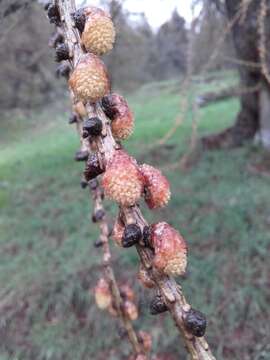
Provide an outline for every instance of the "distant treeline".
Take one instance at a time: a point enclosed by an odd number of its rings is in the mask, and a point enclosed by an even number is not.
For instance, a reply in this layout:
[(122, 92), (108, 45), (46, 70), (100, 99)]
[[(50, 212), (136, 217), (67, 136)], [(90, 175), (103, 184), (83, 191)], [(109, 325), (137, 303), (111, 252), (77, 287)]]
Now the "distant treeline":
[[(21, 108), (31, 108), (42, 105), (64, 92), (56, 81), (54, 75), (53, 52), (48, 50), (47, 44), (52, 30), (46, 18), (41, 5), (33, 1), (25, 2), (26, 6), (16, 8), (16, 0), (1, 0), (2, 14), (6, 13), (4, 8), (11, 9), (12, 2), (16, 11), (9, 11), (8, 16), (0, 18), (0, 56), (2, 60), (0, 70), (0, 80), (2, 85), (0, 89), (0, 109)], [(108, 1), (103, 1), (111, 13), (117, 29), (117, 40), (113, 52), (104, 59), (112, 75), (112, 81), (113, 87), (127, 91), (132, 91), (142, 84), (151, 81), (157, 81), (180, 77), (185, 73), (187, 66), (187, 48), (189, 36), (189, 29), (184, 19), (175, 10), (170, 19), (155, 32), (150, 27), (144, 15), (137, 16), (137, 22), (131, 21), (131, 15), (116, 0)], [(197, 73), (208, 59), (223, 29), (224, 21), (214, 7), (208, 6), (196, 24), (196, 35), (193, 41), (193, 68)], [(216, 69), (226, 66), (220, 55), (211, 67)], [(229, 41), (226, 41), (221, 50), (222, 55), (231, 53)]]

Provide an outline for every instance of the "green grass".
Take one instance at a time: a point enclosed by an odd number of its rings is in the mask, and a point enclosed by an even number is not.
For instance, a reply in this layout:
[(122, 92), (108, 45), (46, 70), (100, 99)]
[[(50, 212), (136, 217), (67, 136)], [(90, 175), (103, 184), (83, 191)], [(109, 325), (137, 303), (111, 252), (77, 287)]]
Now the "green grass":
[[(1, 126), (0, 188), (0, 359), (70, 360), (83, 359), (127, 359), (129, 350), (127, 342), (120, 339), (117, 333), (117, 321), (97, 311), (93, 300), (92, 289), (100, 274), (100, 252), (92, 246), (99, 232), (90, 222), (89, 193), (80, 189), (82, 165), (74, 163), (73, 156), (79, 145), (74, 129), (66, 124), (66, 117), (57, 110), (45, 108), (40, 114), (32, 114), (30, 118), (16, 117), (10, 126)], [(136, 116), (136, 131), (126, 145), (127, 149), (140, 160), (163, 168), (171, 183), (173, 196), (168, 209), (152, 213), (143, 207), (149, 221), (166, 220), (179, 229), (186, 238), (189, 245), (189, 270), (187, 278), (182, 283), (185, 292), (192, 305), (207, 314), (209, 320), (208, 337), (219, 359), (270, 359), (269, 336), (270, 330), (268, 309), (269, 297), (269, 263), (267, 255), (270, 242), (270, 225), (269, 178), (255, 175), (249, 171), (249, 165), (262, 159), (261, 151), (251, 146), (235, 150), (204, 153), (193, 159), (191, 167), (186, 171), (180, 169), (168, 171), (168, 165), (177, 162), (187, 150), (191, 131), (191, 113), (186, 114), (185, 121), (168, 142), (170, 146), (152, 147), (173, 124), (180, 111), (180, 95), (178, 82), (148, 84), (129, 99)], [(184, 358), (176, 331), (168, 316), (162, 317), (162, 323), (148, 314), (147, 305), (152, 294), (144, 291), (136, 284), (137, 292), (140, 296), (142, 319), (134, 324), (154, 333), (154, 351), (177, 353), (177, 358)], [(231, 100), (212, 105), (199, 111), (199, 135), (217, 131), (231, 124), (239, 108), (238, 100)], [(118, 279), (133, 281), (138, 262), (135, 251), (120, 251), (113, 249)], [(220, 86), (220, 80), (206, 85), (195, 83), (190, 94), (191, 101), (198, 93)], [(225, 85), (234, 79), (229, 73), (222, 81)], [(106, 201), (107, 210), (115, 214), (114, 207)], [(8, 305), (3, 302), (7, 297)]]

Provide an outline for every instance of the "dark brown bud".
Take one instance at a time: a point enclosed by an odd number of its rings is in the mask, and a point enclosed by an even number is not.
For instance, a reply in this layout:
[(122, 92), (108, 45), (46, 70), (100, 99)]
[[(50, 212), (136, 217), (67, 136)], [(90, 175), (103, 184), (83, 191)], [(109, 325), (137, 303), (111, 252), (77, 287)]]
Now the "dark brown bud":
[(85, 25), (86, 21), (86, 17), (84, 12), (84, 8), (80, 8), (82, 9), (79, 9), (75, 12), (72, 15), (73, 21), (74, 19), (75, 26), (79, 31), (81, 33), (83, 32)]
[(84, 172), (85, 179), (88, 181), (89, 181), (95, 178), (99, 175), (103, 173), (103, 169), (101, 168), (99, 160), (97, 154), (91, 154), (88, 159)]
[(69, 49), (67, 45), (63, 43), (62, 44), (58, 44), (56, 47), (55, 60), (56, 62), (60, 62), (66, 60), (68, 60), (70, 58)]
[(52, 48), (56, 48), (57, 46), (57, 45), (65, 43), (64, 42), (64, 38), (63, 34), (59, 33), (61, 32), (58, 32), (58, 31), (54, 33), (51, 37), (49, 41), (49, 47)]
[(193, 335), (197, 337), (203, 337), (205, 333), (207, 325), (207, 321), (205, 315), (199, 311), (191, 308), (183, 318), (186, 329)]
[(111, 119), (112, 120), (116, 117), (118, 112), (114, 105), (113, 99), (112, 95), (108, 95), (108, 96), (103, 97), (101, 103), (102, 108), (107, 117)]
[(86, 120), (83, 126), (83, 130), (89, 135), (87, 136), (98, 136), (101, 134), (102, 130), (102, 121), (97, 117), (93, 117), (87, 120)]
[(101, 210), (98, 210), (93, 214), (92, 219), (93, 223), (96, 223), (102, 221), (103, 217), (104, 219), (105, 214), (104, 210), (100, 209)]
[(84, 189), (86, 189), (87, 188), (89, 184), (88, 183), (85, 179), (82, 179), (80, 185), (81, 183), (81, 188)]
[(89, 184), (92, 191), (96, 190), (97, 189), (99, 185), (97, 180), (96, 179), (92, 179), (94, 180), (91, 180)]
[(80, 150), (76, 152), (75, 156), (75, 160), (80, 162), (81, 161), (87, 161), (87, 160), (89, 156), (89, 152), (87, 151), (82, 151)]
[(127, 335), (127, 330), (123, 327), (119, 327), (117, 330), (118, 336), (122, 339), (126, 337)]
[(151, 315), (155, 315), (166, 312), (168, 309), (167, 305), (165, 303), (160, 295), (158, 295), (151, 301), (150, 306), (150, 313)]
[(100, 240), (96, 240), (96, 242), (94, 244), (95, 247), (98, 248), (102, 247), (103, 246), (103, 242)]
[(135, 224), (131, 224), (126, 226), (124, 232), (122, 240), (122, 245), (124, 248), (128, 248), (131, 247), (139, 242), (142, 237), (142, 233), (140, 227)]
[(150, 244), (151, 230), (150, 226), (145, 226), (143, 230), (143, 240), (146, 247), (151, 247)]
[(59, 25), (61, 22), (61, 20), (58, 7), (57, 6), (53, 4), (49, 4), (47, 8), (47, 12), (50, 23), (52, 23), (56, 25)]
[(78, 122), (78, 118), (76, 114), (73, 113), (70, 117), (69, 120), (69, 124), (73, 124)]
[(64, 77), (68, 80), (71, 70), (71, 69), (69, 65), (70, 64), (64, 63), (62, 64), (61, 64), (57, 67), (56, 72), (56, 76), (57, 78)]
[(51, 5), (51, 1), (47, 1), (43, 4), (45, 5), (43, 6), (45, 11), (47, 11), (50, 5)]

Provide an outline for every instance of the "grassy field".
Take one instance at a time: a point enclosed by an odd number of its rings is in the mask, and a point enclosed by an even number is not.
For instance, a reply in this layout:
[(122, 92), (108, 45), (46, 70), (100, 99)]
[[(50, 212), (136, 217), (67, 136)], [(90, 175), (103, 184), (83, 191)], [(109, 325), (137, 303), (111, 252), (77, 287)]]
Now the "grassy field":
[[(96, 310), (91, 291), (100, 275), (100, 251), (92, 246), (98, 235), (97, 228), (90, 223), (89, 193), (80, 188), (80, 178), (83, 166), (72, 161), (78, 142), (74, 129), (66, 124), (67, 114), (63, 114), (57, 107), (27, 116), (19, 114), (0, 128), (0, 343), (0, 359), (46, 360), (127, 359), (129, 348), (127, 341), (120, 338), (117, 321)], [(180, 111), (180, 98), (177, 83), (148, 84), (130, 97), (130, 104), (136, 115), (136, 129), (134, 135), (126, 144), (127, 149), (141, 161), (163, 168), (171, 183), (173, 196), (168, 208), (152, 213), (144, 209), (149, 221), (165, 220), (179, 229), (189, 243), (189, 264), (188, 277), (181, 282), (185, 292), (192, 305), (207, 314), (209, 322), (207, 335), (218, 359), (243, 360), (265, 360), (270, 358), (269, 274), (270, 222), (269, 177), (253, 171), (266, 161), (266, 155), (253, 146), (227, 151), (201, 153), (194, 156), (187, 170), (170, 169), (188, 150), (191, 128), (191, 113), (185, 114), (185, 122), (163, 147), (150, 146), (157, 142), (173, 124)], [(154, 352), (175, 354), (171, 359), (186, 359), (172, 321), (168, 316), (150, 317), (147, 305), (151, 296), (136, 284), (141, 317), (134, 325), (153, 332)], [(209, 106), (200, 111), (198, 131), (200, 135), (220, 130), (231, 124), (239, 108), (238, 100), (230, 100)], [(133, 250), (120, 251), (113, 247), (116, 272), (119, 279), (133, 281), (139, 260)], [(222, 81), (218, 80), (207, 85), (195, 84), (192, 93), (218, 87)], [(114, 215), (115, 209), (106, 201), (106, 208)], [(221, 84), (225, 84), (233, 77), (229, 73)]]

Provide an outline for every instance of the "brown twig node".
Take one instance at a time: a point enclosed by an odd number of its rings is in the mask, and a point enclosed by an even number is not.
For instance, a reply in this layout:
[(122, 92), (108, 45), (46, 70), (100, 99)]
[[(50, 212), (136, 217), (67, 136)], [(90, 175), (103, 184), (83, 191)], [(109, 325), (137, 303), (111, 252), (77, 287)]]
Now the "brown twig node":
[[(205, 323), (203, 315), (199, 312), (193, 313), (184, 296), (181, 288), (172, 276), (184, 274), (187, 261), (187, 247), (185, 241), (178, 232), (169, 225), (163, 222), (150, 226), (144, 218), (138, 205), (139, 199), (143, 197), (150, 208), (165, 206), (170, 198), (169, 183), (158, 170), (146, 165), (140, 166), (135, 159), (124, 151), (118, 141), (126, 138), (131, 134), (133, 125), (133, 117), (126, 102), (120, 97), (114, 98), (114, 107), (110, 113), (106, 108), (106, 113), (114, 114), (111, 118), (106, 115), (102, 106), (102, 97), (110, 95), (110, 82), (105, 66), (98, 56), (110, 50), (114, 41), (114, 28), (109, 16), (101, 10), (91, 7), (82, 10), (83, 18), (78, 32), (72, 14), (76, 13), (75, 0), (54, 0), (53, 5), (57, 7), (61, 22), (56, 24), (62, 29), (69, 52), (69, 62), (72, 69), (69, 82), (73, 104), (81, 103), (87, 119), (99, 119), (102, 124), (102, 130), (100, 134), (86, 134), (89, 123), (84, 130), (82, 120), (76, 123), (80, 136), (82, 149), (95, 157), (94, 162), (89, 166), (89, 156), (87, 165), (91, 175), (91, 167), (94, 163), (95, 171), (100, 168), (104, 173), (102, 177), (102, 185), (106, 196), (117, 202), (119, 206), (118, 225), (118, 244), (125, 247), (126, 244), (135, 246), (138, 253), (143, 271), (155, 289), (161, 301), (171, 315), (184, 341), (187, 350), (192, 360), (215, 360), (209, 346), (203, 336)], [(110, 263), (111, 254), (108, 241), (109, 231), (102, 203), (103, 192), (97, 185), (92, 192), (95, 204), (95, 216), (100, 224), (101, 236), (104, 252), (104, 269), (115, 302), (110, 310), (118, 312), (127, 331), (136, 357), (144, 356), (145, 349), (134, 330), (130, 321), (136, 317), (136, 310), (127, 294), (123, 297), (117, 285)], [(101, 283), (98, 290), (100, 304), (104, 307), (111, 303), (107, 292), (105, 283)], [(102, 210), (102, 216), (96, 215)]]

